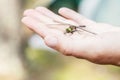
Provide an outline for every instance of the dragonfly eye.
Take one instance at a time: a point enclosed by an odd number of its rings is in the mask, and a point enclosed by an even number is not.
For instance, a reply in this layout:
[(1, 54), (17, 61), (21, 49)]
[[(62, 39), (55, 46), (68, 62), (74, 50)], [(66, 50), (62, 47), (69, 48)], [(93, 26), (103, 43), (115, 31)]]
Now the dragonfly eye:
[(71, 28), (67, 28), (66, 31), (68, 33), (69, 33), (73, 30)]

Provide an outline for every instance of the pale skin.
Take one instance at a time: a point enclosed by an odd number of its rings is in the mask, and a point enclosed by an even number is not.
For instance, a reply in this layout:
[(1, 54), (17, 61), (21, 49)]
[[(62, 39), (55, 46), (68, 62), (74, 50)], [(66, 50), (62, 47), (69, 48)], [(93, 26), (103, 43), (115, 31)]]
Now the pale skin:
[[(47, 46), (48, 46), (60, 52), (65, 55), (72, 56), (82, 59), (85, 59), (94, 63), (101, 64), (109, 64), (116, 65), (120, 66), (120, 28), (118, 27), (107, 24), (99, 23), (93, 21), (88, 19), (74, 11), (70, 9), (66, 8), (62, 8), (57, 12), (61, 15), (58, 15), (56, 14), (44, 7), (36, 7), (38, 8), (26, 10), (24, 13), (24, 17), (23, 17), (22, 21), (27, 27), (35, 32), (42, 37)], [(85, 29), (90, 31), (96, 33), (96, 35), (83, 31), (77, 32), (77, 31), (72, 34), (65, 34), (65, 29), (69, 26), (63, 25), (56, 25), (52, 26), (48, 24), (56, 24), (60, 21), (61, 22), (65, 22), (76, 25), (86, 25)]]

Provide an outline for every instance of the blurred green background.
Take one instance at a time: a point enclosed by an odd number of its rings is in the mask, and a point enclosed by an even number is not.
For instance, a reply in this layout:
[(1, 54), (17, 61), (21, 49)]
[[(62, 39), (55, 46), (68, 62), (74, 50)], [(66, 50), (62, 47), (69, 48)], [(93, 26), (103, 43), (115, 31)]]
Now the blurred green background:
[(30, 8), (34, 8), (38, 6), (44, 6), (48, 8), (57, 14), (57, 10), (61, 7), (67, 7), (72, 9), (93, 20), (112, 24), (116, 25), (120, 25), (120, 15), (119, 17), (120, 11), (120, 5), (119, 7), (120, 0), (0, 0), (0, 6), (1, 4), (0, 11), (0, 80), (120, 80), (120, 68), (116, 66), (108, 65), (100, 65), (91, 63), (85, 60), (79, 59), (72, 57), (65, 56), (58, 52), (51, 49), (46, 46), (41, 38), (37, 35), (31, 31), (26, 28), (21, 22), (21, 19), (23, 15), (23, 11)]

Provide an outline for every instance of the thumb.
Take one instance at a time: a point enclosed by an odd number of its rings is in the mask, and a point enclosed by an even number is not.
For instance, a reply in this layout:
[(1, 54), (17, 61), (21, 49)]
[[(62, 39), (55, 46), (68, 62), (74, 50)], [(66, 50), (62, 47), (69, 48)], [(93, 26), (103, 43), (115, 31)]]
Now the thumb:
[(57, 49), (59, 42), (58, 44), (58, 40), (57, 37), (53, 36), (46, 36), (44, 39), (44, 41), (48, 47), (50, 47), (54, 49)]

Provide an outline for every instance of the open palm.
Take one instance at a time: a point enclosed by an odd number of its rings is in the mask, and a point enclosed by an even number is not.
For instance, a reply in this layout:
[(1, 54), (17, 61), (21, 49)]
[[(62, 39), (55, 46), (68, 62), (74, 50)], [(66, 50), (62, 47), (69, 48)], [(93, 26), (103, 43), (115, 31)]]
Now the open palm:
[[(25, 24), (31, 29), (42, 37), (47, 45), (52, 48), (66, 55), (74, 56), (79, 58), (83, 58), (96, 63), (108, 63), (115, 64), (115, 61), (117, 61), (112, 59), (115, 57), (111, 56), (111, 54), (114, 54), (111, 49), (115, 49), (115, 51), (117, 47), (120, 47), (120, 45), (117, 44), (119, 43), (113, 43), (116, 44), (117, 45), (113, 47), (112, 48), (113, 42), (112, 42), (114, 38), (119, 39), (117, 35), (116, 36), (117, 32), (120, 33), (118, 28), (112, 26), (107, 24), (97, 23), (88, 19), (73, 11), (67, 8), (62, 8), (58, 11), (61, 16), (55, 14), (46, 8), (42, 7), (39, 7), (35, 9), (30, 9), (25, 11), (24, 13), (25, 17), (21, 21)], [(82, 30), (76, 31), (72, 34), (70, 33), (66, 33), (65, 35), (65, 30), (70, 26), (68, 25), (50, 25), (53, 24), (59, 24), (59, 22), (65, 22), (69, 24), (78, 25), (84, 25), (87, 27), (83, 28), (91, 32), (94, 32), (95, 34), (90, 33)], [(110, 50), (106, 50), (109, 48), (111, 48)], [(118, 60), (119, 58), (115, 58)]]

